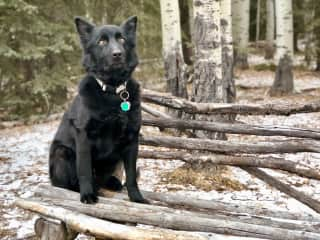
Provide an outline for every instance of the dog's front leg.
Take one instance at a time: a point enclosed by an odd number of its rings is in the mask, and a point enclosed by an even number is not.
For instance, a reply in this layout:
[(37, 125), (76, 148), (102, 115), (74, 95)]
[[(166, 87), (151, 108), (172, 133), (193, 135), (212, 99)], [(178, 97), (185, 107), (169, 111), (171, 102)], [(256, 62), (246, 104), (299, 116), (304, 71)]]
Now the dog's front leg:
[(93, 186), (92, 165), (90, 144), (85, 131), (80, 129), (77, 134), (76, 143), (76, 156), (77, 174), (79, 182), (80, 192), (80, 201), (84, 203), (95, 203), (98, 199)]
[(136, 164), (138, 152), (138, 137), (136, 137), (136, 138), (131, 144), (126, 147), (123, 153), (123, 158), (126, 176), (126, 186), (128, 191), (128, 195), (131, 201), (142, 203), (149, 203), (149, 201), (143, 198), (143, 197), (138, 187), (137, 180), (137, 171)]

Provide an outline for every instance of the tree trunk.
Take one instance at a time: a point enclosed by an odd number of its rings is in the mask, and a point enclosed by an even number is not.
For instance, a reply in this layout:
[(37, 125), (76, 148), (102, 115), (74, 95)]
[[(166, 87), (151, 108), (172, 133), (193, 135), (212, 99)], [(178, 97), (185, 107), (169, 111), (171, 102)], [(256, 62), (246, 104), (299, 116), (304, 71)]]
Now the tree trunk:
[[(227, 94), (225, 86), (222, 80), (222, 57), (221, 44), (220, 21), (220, 2), (213, 0), (194, 0), (193, 4), (194, 16), (194, 36), (193, 38), (195, 42), (195, 65), (193, 87), (192, 96), (192, 100), (196, 102), (227, 102)], [(197, 130), (196, 135), (209, 138), (221, 138), (225, 137), (215, 133), (209, 133)], [(195, 116), (196, 119), (201, 120), (217, 120), (224, 121), (220, 116), (211, 117), (205, 116)]]
[(255, 40), (256, 44), (256, 48), (258, 46), (258, 42), (260, 38), (260, 23), (261, 7), (261, 0), (257, 0), (256, 18), (256, 36)]
[(275, 50), (274, 45), (275, 25), (275, 17), (274, 4), (274, 0), (265, 0), (267, 1), (266, 3), (267, 21), (266, 32), (266, 36), (265, 55), (265, 59), (273, 59)]
[(227, 102), (231, 103), (235, 102), (236, 96), (236, 91), (234, 78), (233, 73), (234, 62), (233, 55), (233, 49), (232, 26), (232, 17), (231, 0), (221, 0), (221, 34), (222, 56), (222, 83), (226, 86), (227, 96)]
[(248, 51), (249, 33), (249, 29), (250, 7), (250, 0), (232, 0), (232, 10), (233, 20), (232, 18), (233, 26), (233, 30), (235, 46), (235, 62), (236, 66), (238, 66), (242, 69), (246, 69), (249, 67), (248, 60)]
[(265, 59), (272, 59), (274, 56), (275, 50), (274, 46), (275, 32), (275, 9), (274, 0), (267, 0), (266, 5), (267, 16), (266, 37), (265, 55)]
[(294, 90), (293, 75), (292, 71), (293, 47), (293, 25), (292, 4), (292, 0), (285, 1), (276, 1), (276, 15), (277, 33), (276, 48), (277, 52), (276, 57), (278, 64), (275, 79), (272, 87), (270, 93), (272, 96), (277, 95), (282, 95), (292, 93)]
[[(161, 13), (162, 33), (163, 54), (165, 71), (165, 75), (167, 82), (167, 91), (172, 93), (172, 95), (187, 98), (187, 94), (185, 74), (185, 65), (182, 50), (181, 35), (180, 20), (179, 7), (178, 0), (160, 0)], [(181, 118), (181, 112), (174, 111), (170, 113), (175, 117)]]
[(303, 17), (305, 29), (304, 34), (305, 41), (304, 58), (308, 67), (310, 67), (312, 61), (314, 48), (313, 44), (314, 38), (314, 33), (312, 28), (308, 27), (309, 26), (313, 26), (315, 19), (316, 4), (314, 0), (308, 0), (304, 1), (303, 6), (306, 10), (311, 10), (311, 14), (305, 14), (304, 19)]
[(290, 93), (292, 93), (294, 89), (293, 77), (292, 66), (292, 60), (289, 55), (285, 54), (279, 61), (279, 63), (276, 70), (275, 79), (272, 86), (270, 90), (270, 95), (273, 96), (281, 96)]
[(183, 0), (179, 0), (180, 17), (182, 33), (182, 46), (184, 61), (187, 65), (192, 65), (193, 63), (193, 59), (192, 61), (193, 55), (193, 51), (191, 35), (190, 20), (190, 14), (189, 1)]
[[(314, 31), (316, 42), (316, 71), (320, 71), (320, 26), (319, 24), (315, 27)], [(320, 2), (316, 0), (314, 4), (315, 8), (314, 14), (318, 17), (320, 13)]]

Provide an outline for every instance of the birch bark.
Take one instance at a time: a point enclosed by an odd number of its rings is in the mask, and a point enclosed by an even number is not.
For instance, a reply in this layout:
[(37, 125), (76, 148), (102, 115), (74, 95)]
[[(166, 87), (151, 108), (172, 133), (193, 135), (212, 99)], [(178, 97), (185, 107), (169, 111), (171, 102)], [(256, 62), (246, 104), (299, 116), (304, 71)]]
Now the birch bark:
[(248, 62), (248, 55), (247, 50), (248, 52), (249, 32), (249, 28), (250, 6), (250, 0), (233, 0), (232, 3), (233, 26), (234, 30), (233, 32), (234, 36), (233, 36), (235, 44), (235, 61), (236, 65), (240, 67), (241, 69), (245, 69), (249, 67)]
[(267, 17), (266, 36), (265, 56), (265, 59), (272, 59), (274, 55), (275, 49), (274, 50), (275, 23), (275, 17), (274, 4), (274, 0), (266, 0), (266, 9)]
[(221, 34), (222, 56), (222, 81), (227, 91), (226, 102), (234, 102), (236, 97), (235, 82), (233, 76), (233, 68), (234, 64), (233, 53), (233, 49), (232, 26), (232, 17), (231, 0), (221, 0), (220, 6), (221, 8)]
[(276, 59), (278, 63), (275, 79), (272, 87), (270, 93), (273, 96), (278, 95), (282, 95), (292, 93), (294, 89), (293, 75), (292, 68), (292, 63), (294, 50), (293, 49), (293, 25), (292, 4), (292, 0), (288, 0), (284, 1), (275, 1), (276, 5), (276, 26), (277, 30), (276, 39)]
[[(226, 102), (227, 98), (226, 88), (225, 87), (222, 80), (222, 58), (220, 26), (220, 1), (214, 0), (193, 0), (194, 20), (194, 34), (193, 38), (195, 42), (195, 52), (194, 77), (192, 95), (192, 100), (196, 102)], [(217, 116), (212, 117), (197, 115), (196, 119), (206, 120), (221, 119), (221, 117)], [(217, 133), (199, 132), (197, 131), (198, 134), (205, 134), (205, 137), (212, 138), (218, 138)]]
[(184, 78), (184, 74), (185, 64), (183, 58), (181, 39), (180, 17), (178, 0), (160, 0), (161, 13), (162, 33), (162, 42), (164, 63), (165, 71), (165, 75), (167, 82), (167, 91), (172, 93), (173, 95), (182, 97), (187, 98), (186, 83)]

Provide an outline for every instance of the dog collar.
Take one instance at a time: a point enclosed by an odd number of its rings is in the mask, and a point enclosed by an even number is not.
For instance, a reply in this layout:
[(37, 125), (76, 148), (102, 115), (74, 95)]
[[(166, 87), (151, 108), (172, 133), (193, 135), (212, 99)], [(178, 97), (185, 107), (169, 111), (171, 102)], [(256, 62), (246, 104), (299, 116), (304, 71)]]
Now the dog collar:
[[(126, 91), (126, 89), (127, 81), (124, 82), (124, 83), (120, 85), (116, 88), (115, 89), (115, 93), (118, 94), (122, 91)], [(108, 85), (106, 84), (101, 80), (97, 78), (95, 78), (97, 82), (105, 93), (106, 89), (107, 90)]]
[[(122, 101), (122, 102), (120, 105), (121, 110), (125, 112), (129, 111), (131, 107), (131, 104), (128, 100), (130, 96), (128, 91), (126, 89), (127, 81), (124, 82), (124, 83), (120, 85), (116, 88), (115, 89), (115, 93), (118, 94), (119, 94), (119, 96)], [(107, 90), (108, 85), (102, 82), (100, 79), (96, 78), (95, 78), (97, 82), (105, 93), (106, 89)]]

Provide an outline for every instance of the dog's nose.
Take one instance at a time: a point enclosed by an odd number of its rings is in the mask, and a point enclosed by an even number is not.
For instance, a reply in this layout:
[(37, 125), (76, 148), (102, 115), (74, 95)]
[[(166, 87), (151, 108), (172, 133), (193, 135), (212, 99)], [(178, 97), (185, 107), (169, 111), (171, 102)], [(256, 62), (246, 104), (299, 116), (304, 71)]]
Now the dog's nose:
[(122, 55), (121, 51), (114, 51), (112, 54), (113, 58), (116, 59), (120, 58)]

